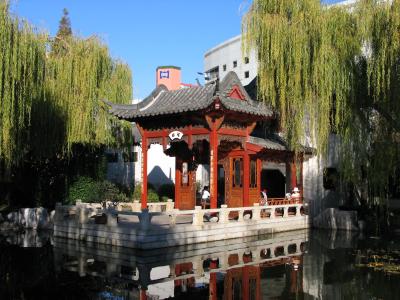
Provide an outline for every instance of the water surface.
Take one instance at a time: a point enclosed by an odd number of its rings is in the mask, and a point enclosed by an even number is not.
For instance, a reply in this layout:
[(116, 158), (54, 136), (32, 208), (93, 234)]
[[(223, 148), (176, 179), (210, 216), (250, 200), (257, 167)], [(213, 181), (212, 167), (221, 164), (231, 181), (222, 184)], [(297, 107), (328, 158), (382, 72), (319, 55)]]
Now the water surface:
[(400, 299), (400, 277), (395, 270), (399, 257), (400, 243), (394, 239), (366, 238), (357, 233), (320, 231), (293, 231), (284, 233), (264, 236), (260, 239), (251, 238), (157, 250), (139, 251), (125, 248), (81, 243), (73, 240), (55, 239), (49, 234), (36, 235), (33, 231), (20, 235), (0, 236), (0, 299), (212, 299)]

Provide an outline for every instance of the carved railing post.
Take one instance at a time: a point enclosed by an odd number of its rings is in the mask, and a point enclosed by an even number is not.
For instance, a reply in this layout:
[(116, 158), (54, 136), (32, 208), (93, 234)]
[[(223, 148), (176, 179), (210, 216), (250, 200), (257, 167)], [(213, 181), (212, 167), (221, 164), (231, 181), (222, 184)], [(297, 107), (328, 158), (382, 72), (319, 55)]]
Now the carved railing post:
[(141, 212), (141, 204), (138, 200), (134, 200), (133, 202), (132, 209), (133, 212)]
[(254, 203), (254, 206), (252, 210), (253, 210), (253, 214), (252, 219), (255, 220), (259, 220), (261, 219), (260, 215), (261, 211), (261, 206), (260, 208), (259, 203)]
[(193, 214), (193, 222), (192, 224), (196, 226), (200, 226), (204, 224), (204, 220), (203, 219), (204, 215), (204, 211), (202, 210), (201, 206), (195, 206), (195, 212)]
[(296, 215), (297, 217), (301, 216), (301, 207), (302, 206), (298, 205), (296, 207)]
[(275, 207), (271, 207), (270, 213), (270, 217), (271, 219), (275, 219), (276, 217), (276, 208)]
[(288, 207), (287, 206), (283, 208), (284, 212), (283, 210), (283, 218), (287, 218), (288, 216)]
[(177, 215), (176, 213), (180, 210), (178, 209), (172, 209), (170, 216), (169, 214), (170, 221), (170, 225), (172, 226), (176, 225), (176, 219)]
[(241, 210), (238, 211), (238, 222), (243, 222), (244, 221), (244, 217), (243, 216), (245, 211), (241, 209)]
[(174, 208), (174, 201), (173, 203), (172, 199), (168, 199), (166, 205), (166, 212), (171, 212)]
[(224, 224), (228, 223), (229, 219), (229, 214), (227, 210), (227, 206), (228, 207), (226, 204), (222, 204), (224, 205), (221, 205), (221, 210), (219, 214), (219, 223)]
[(80, 219), (80, 223), (83, 224), (84, 224), (88, 223), (89, 217), (89, 209), (85, 208), (81, 208)]

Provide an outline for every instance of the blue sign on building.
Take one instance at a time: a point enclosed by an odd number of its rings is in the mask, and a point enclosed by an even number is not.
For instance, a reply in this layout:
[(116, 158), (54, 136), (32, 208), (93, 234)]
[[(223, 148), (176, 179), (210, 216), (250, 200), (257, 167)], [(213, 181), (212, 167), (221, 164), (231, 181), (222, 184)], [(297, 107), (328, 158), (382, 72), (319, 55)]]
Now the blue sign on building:
[(169, 70), (167, 71), (160, 71), (160, 79), (165, 78), (169, 78)]

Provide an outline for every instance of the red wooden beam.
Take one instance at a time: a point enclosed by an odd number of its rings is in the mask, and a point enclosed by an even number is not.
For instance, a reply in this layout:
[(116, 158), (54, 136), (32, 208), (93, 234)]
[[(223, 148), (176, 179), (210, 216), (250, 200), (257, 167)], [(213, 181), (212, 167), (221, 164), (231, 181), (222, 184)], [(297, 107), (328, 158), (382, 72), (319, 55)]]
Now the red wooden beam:
[(255, 152), (258, 152), (262, 150), (264, 148), (261, 146), (257, 145), (247, 142), (246, 145), (247, 150)]
[(225, 128), (220, 128), (218, 131), (219, 134), (229, 135), (236, 136), (247, 136), (247, 132), (246, 130), (238, 129), (229, 128), (223, 127)]
[[(190, 126), (180, 130), (184, 135), (193, 135), (208, 134), (210, 131), (208, 129), (204, 128), (190, 128), (193, 126)], [(167, 137), (170, 131), (174, 131), (172, 130), (162, 129), (164, 130), (150, 131), (146, 130), (145, 132), (148, 138), (154, 138)]]

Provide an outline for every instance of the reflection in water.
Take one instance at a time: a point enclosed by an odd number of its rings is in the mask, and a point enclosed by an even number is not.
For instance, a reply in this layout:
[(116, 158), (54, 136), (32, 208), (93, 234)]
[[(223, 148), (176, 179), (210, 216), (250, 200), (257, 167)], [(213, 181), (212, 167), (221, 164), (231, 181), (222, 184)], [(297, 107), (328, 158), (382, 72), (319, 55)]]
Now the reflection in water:
[[(1, 299), (164, 299), (168, 298), (183, 299), (366, 299), (375, 297), (385, 299), (399, 299), (399, 293), (393, 288), (400, 283), (399, 277), (388, 277), (384, 274), (368, 269), (360, 269), (356, 267), (357, 253), (368, 247), (387, 247), (386, 241), (371, 241), (367, 239), (360, 240), (359, 235), (342, 232), (320, 232), (294, 231), (264, 237), (261, 241), (250, 237), (241, 241), (227, 241), (156, 250), (136, 251), (131, 249), (101, 245), (85, 244), (70, 240), (58, 239), (39, 239), (41, 248), (23, 248), (9, 244), (14, 240), (0, 239), (0, 291)], [(399, 245), (390, 243), (392, 249)]]

